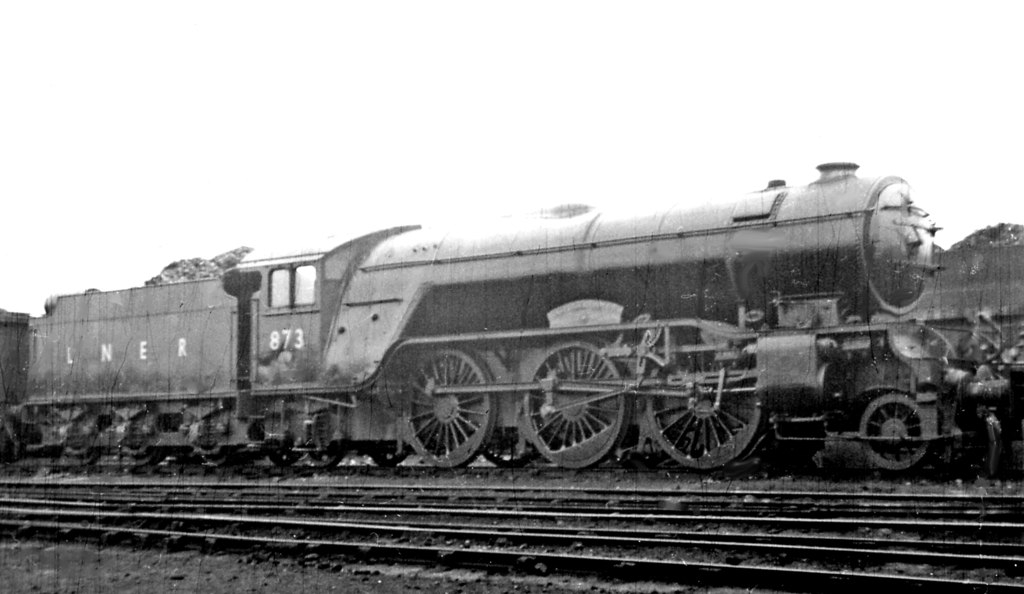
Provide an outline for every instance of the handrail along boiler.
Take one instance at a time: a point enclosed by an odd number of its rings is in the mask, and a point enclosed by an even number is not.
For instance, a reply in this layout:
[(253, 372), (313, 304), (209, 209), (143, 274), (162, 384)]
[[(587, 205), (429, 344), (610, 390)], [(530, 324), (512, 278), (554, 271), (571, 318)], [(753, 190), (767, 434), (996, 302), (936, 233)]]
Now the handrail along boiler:
[[(254, 254), (226, 274), (218, 295), (210, 283), (62, 297), (46, 317), (33, 320), (27, 394), (7, 417), (6, 441), (23, 443), (23, 450), (88, 454), (116, 449), (148, 462), (171, 452), (198, 453), (218, 461), (244, 450), (265, 452), (282, 465), (305, 453), (318, 463), (333, 464), (346, 452), (361, 451), (387, 466), (414, 452), (429, 464), (460, 467), (483, 455), (497, 464), (516, 465), (538, 455), (559, 467), (583, 468), (631, 451), (657, 454), (693, 470), (720, 468), (747, 455), (764, 438), (818, 446), (825, 439), (859, 441), (874, 466), (895, 471), (913, 466), (934, 446), (959, 444), (965, 434), (991, 435), (1000, 420), (989, 411), (1013, 410), (1009, 372), (958, 356), (945, 336), (911, 320), (931, 274), (934, 227), (912, 200), (909, 184), (899, 177), (862, 178), (850, 162), (821, 164), (817, 181), (796, 188), (779, 181), (738, 199), (643, 213), (611, 214), (572, 205), (528, 219), (502, 219), (489, 226), (442, 230), (400, 227), (286, 254)], [(115, 352), (130, 353), (114, 371)]]

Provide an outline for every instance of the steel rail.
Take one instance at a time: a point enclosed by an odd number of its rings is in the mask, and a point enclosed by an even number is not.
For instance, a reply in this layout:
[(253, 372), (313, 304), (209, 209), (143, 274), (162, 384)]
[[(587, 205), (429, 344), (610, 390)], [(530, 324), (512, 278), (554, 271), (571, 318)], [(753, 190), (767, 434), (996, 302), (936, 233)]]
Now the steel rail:
[[(187, 507), (269, 509), (281, 508), (330, 510), (341, 504), (360, 506), (410, 504), (415, 503), (419, 508), (447, 507), (459, 502), (463, 509), (493, 509), (496, 504), (504, 505), (506, 509), (526, 511), (563, 511), (573, 513), (592, 513), (610, 516), (623, 513), (644, 513), (650, 516), (668, 515), (684, 510), (691, 514), (728, 513), (736, 518), (798, 512), (806, 518), (863, 517), (912, 517), (918, 520), (931, 519), (975, 519), (991, 521), (1020, 518), (1020, 510), (994, 505), (976, 509), (932, 507), (928, 508), (914, 507), (835, 505), (819, 505), (815, 503), (788, 503), (783, 505), (747, 504), (738, 509), (727, 502), (693, 502), (664, 506), (652, 501), (645, 506), (633, 501), (631, 506), (590, 500), (568, 500), (532, 497), (518, 498), (512, 501), (501, 498), (479, 497), (475, 498), (423, 497), (398, 494), (382, 494), (374, 498), (321, 495), (299, 498), (251, 497), (229, 497), (179, 496), (163, 493), (121, 495), (67, 491), (59, 493), (44, 493), (51, 500), (88, 500), (98, 505), (144, 507)], [(19, 499), (0, 495), (0, 503)]]
[(232, 502), (280, 504), (287, 502), (391, 501), (452, 503), (459, 502), (477, 506), (499, 504), (517, 508), (571, 508), (582, 510), (588, 507), (610, 511), (647, 511), (651, 513), (698, 509), (707, 510), (726, 509), (735, 514), (772, 512), (777, 513), (797, 509), (804, 515), (817, 514), (881, 514), (944, 517), (980, 517), (1015, 516), (1024, 511), (1024, 505), (1017, 501), (907, 500), (876, 500), (860, 501), (855, 498), (823, 501), (809, 494), (799, 498), (750, 498), (732, 499), (693, 497), (611, 497), (589, 493), (583, 489), (572, 492), (552, 492), (525, 489), (509, 497), (507, 492), (496, 493), (486, 488), (454, 492), (432, 489), (373, 489), (369, 491), (346, 489), (334, 492), (329, 488), (297, 491), (250, 488), (234, 492), (230, 498), (216, 499), (220, 490), (193, 489), (135, 488), (124, 490), (113, 487), (94, 489), (87, 485), (61, 485), (42, 489), (0, 488), (0, 496), (11, 496), (20, 492), (45, 494), (49, 498), (69, 499), (74, 497), (100, 499), (107, 502), (140, 503), (195, 503), (227, 501)]
[[(179, 509), (196, 510), (244, 510), (250, 514), (283, 513), (313, 515), (322, 518), (343, 514), (354, 515), (416, 516), (429, 515), (523, 521), (562, 520), (639, 523), (747, 525), (806, 530), (847, 532), (860, 529), (878, 529), (982, 534), (989, 533), (1024, 534), (1024, 523), (1014, 522), (943, 520), (912, 520), (887, 518), (835, 517), (809, 517), (685, 514), (672, 513), (631, 512), (613, 509), (585, 510), (545, 510), (450, 507), (427, 505), (389, 505), (366, 504), (361, 505), (251, 504), (235, 501), (216, 503), (154, 502), (146, 504), (118, 502), (117, 507), (128, 507), (138, 514), (148, 513), (146, 505), (159, 510)], [(29, 506), (68, 505), (81, 509), (90, 508), (97, 512), (110, 510), (112, 505), (92, 501), (80, 502), (22, 499), (0, 499), (0, 504)]]
[(695, 514), (622, 512), (615, 510), (610, 512), (578, 511), (559, 512), (523, 510), (468, 509), (454, 507), (437, 507), (393, 506), (326, 506), (331, 511), (337, 513), (413, 514), (431, 513), (444, 513), (452, 516), (485, 517), (509, 519), (569, 519), (602, 521), (655, 522), (670, 524), (683, 523), (761, 525), (802, 529), (814, 528), (821, 530), (827, 529), (848, 531), (864, 528), (903, 530), (969, 531), (975, 533), (993, 532), (1024, 533), (1024, 522), (953, 521), (852, 518), (769, 517), (757, 516), (714, 516)]
[[(502, 539), (533, 544), (559, 545), (571, 550), (576, 544), (613, 547), (669, 547), (707, 550), (708, 546), (740, 552), (783, 555), (798, 554), (806, 558), (857, 555), (861, 559), (877, 559), (883, 562), (924, 563), (937, 566), (946, 565), (991, 567), (1024, 573), (1024, 546), (1019, 543), (996, 543), (832, 537), (757, 533), (710, 533), (694, 532), (668, 533), (663, 530), (616, 530), (581, 527), (521, 527), (509, 528), (486, 525), (411, 523), (403, 521), (377, 522), (329, 521), (301, 519), (285, 516), (256, 518), (246, 515), (141, 513), (25, 508), (0, 508), (0, 512), (19, 517), (66, 517), (96, 521), (106, 520), (149, 521), (185, 521), (200, 524), (247, 525), (255, 527), (326, 530), (378, 535), (385, 533), (395, 536), (442, 536), (450, 538), (485, 540)], [(941, 549), (970, 549), (971, 553), (947, 552)]]
[(404, 563), (414, 562), (486, 569), (506, 568), (542, 574), (552, 571), (606, 576), (610, 578), (655, 580), (665, 583), (773, 588), (790, 591), (862, 592), (870, 588), (898, 589), (931, 594), (971, 592), (980, 593), (1024, 592), (1024, 585), (1009, 583), (814, 569), (714, 563), (589, 555), (446, 547), (317, 539), (305, 540), (216, 533), (192, 533), (179, 530), (163, 530), (129, 527), (74, 525), (58, 522), (23, 522), (0, 519), (0, 524), (24, 530), (49, 530), (64, 536), (82, 533), (123, 538), (129, 536), (164, 538), (176, 547), (184, 547), (192, 543), (205, 548), (224, 547), (250, 548), (261, 545), (291, 555), (339, 555), (364, 560), (387, 560)]
[(821, 501), (807, 494), (797, 499), (745, 498), (738, 500), (695, 498), (650, 499), (636, 498), (607, 498), (590, 495), (584, 490), (551, 494), (544, 490), (524, 490), (510, 498), (487, 489), (462, 491), (455, 495), (430, 489), (403, 492), (387, 488), (370, 492), (346, 490), (334, 494), (329, 488), (296, 492), (291, 490), (253, 489), (238, 491), (231, 497), (218, 496), (219, 490), (189, 489), (139, 489), (121, 490), (116, 486), (95, 490), (89, 485), (48, 485), (43, 489), (0, 489), (0, 496), (10, 500), (20, 492), (44, 496), (52, 500), (87, 499), (111, 505), (192, 506), (262, 506), (278, 507), (292, 505), (379, 505), (415, 503), (421, 507), (460, 504), (466, 509), (492, 508), (496, 504), (515, 510), (592, 512), (608, 514), (621, 512), (665, 514), (686, 510), (690, 513), (727, 513), (737, 516), (787, 513), (798, 509), (804, 517), (864, 516), (910, 516), (917, 518), (1015, 519), (1021, 515), (1021, 503), (1015, 500), (995, 501), (934, 500), (930, 498), (923, 502), (900, 500), (852, 500)]
[[(319, 493), (325, 490), (351, 491), (356, 490), (387, 490), (408, 492), (423, 491), (454, 492), (498, 492), (519, 495), (525, 492), (578, 493), (613, 496), (645, 496), (671, 498), (695, 497), (710, 498), (813, 498), (817, 500), (824, 498), (843, 498), (857, 500), (951, 501), (985, 503), (998, 502), (1013, 503), (1024, 506), (1024, 491), (1018, 495), (955, 493), (893, 493), (844, 491), (760, 490), (723, 488), (717, 489), (710, 485), (697, 489), (667, 489), (644, 487), (575, 487), (532, 485), (466, 485), (407, 483), (324, 484), (264, 483), (249, 481), (142, 481), (108, 480), (69, 483), (74, 486), (111, 488), (127, 490), (154, 488), (192, 492), (199, 490), (307, 490)], [(45, 488), (64, 488), (70, 484), (59, 480), (34, 478), (30, 479), (0, 479), (0, 489), (10, 487)]]
[(221, 492), (234, 492), (238, 497), (264, 495), (283, 497), (369, 496), (400, 493), (406, 496), (435, 497), (451, 500), (466, 497), (477, 499), (489, 498), (497, 500), (527, 500), (540, 497), (565, 501), (689, 503), (719, 502), (732, 505), (785, 504), (804, 504), (810, 502), (823, 505), (853, 504), (860, 507), (901, 506), (912, 509), (929, 506), (988, 508), (1000, 506), (1024, 510), (1024, 496), (905, 495), (838, 492), (700, 491), (590, 488), (585, 487), (457, 485), (387, 484), (346, 485), (342, 484), (303, 485), (244, 483), (89, 482), (46, 481), (0, 484), (0, 492), (89, 490), (94, 493), (126, 492), (135, 493), (157, 492), (164, 495), (179, 494), (191, 495)]

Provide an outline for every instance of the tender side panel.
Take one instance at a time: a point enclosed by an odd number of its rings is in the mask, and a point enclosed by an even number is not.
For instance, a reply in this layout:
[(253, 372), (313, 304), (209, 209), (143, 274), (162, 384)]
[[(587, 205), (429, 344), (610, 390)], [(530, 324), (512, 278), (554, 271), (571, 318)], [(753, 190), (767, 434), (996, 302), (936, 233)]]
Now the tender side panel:
[(219, 281), (211, 280), (109, 292), (97, 292), (61, 297), (52, 314), (32, 321), (33, 360), (29, 370), (29, 393), (32, 400), (103, 398), (227, 393), (232, 389), (234, 303), (222, 290)]

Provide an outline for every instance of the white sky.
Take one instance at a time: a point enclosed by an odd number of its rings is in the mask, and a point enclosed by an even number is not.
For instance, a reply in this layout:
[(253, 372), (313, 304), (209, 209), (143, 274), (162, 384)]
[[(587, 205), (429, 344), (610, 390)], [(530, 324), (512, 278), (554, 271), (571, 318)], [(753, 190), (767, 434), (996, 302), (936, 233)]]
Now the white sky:
[(577, 202), (603, 207), (703, 201), (760, 189), (772, 177), (800, 185), (814, 180), (818, 163), (845, 159), (862, 164), (861, 174), (898, 174), (914, 185), (917, 201), (944, 229), (938, 243), (947, 246), (979, 227), (998, 222), (1024, 222), (1018, 170), (1024, 165), (1024, 3), (968, 3), (600, 2), (132, 2), (3, 2), (0, 11), (0, 308), (39, 314), (48, 294), (138, 286), (175, 259), (212, 256), (240, 245), (265, 247), (333, 234), (346, 235), (404, 223), (450, 223)]

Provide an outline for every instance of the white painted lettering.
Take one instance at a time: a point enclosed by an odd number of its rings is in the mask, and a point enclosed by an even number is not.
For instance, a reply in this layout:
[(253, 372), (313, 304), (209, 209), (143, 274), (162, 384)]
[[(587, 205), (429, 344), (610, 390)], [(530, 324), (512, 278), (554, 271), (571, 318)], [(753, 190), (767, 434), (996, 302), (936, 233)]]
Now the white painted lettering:
[(140, 341), (139, 346), (139, 356), (141, 360), (147, 360), (147, 341)]
[(271, 351), (286, 350), (297, 350), (302, 349), (305, 345), (303, 328), (286, 328), (279, 331), (275, 330), (270, 333), (268, 345)]
[(186, 338), (179, 338), (178, 343), (178, 357), (187, 357), (186, 346)]
[(70, 347), (67, 347), (66, 352), (66, 360), (69, 365), (73, 364), (73, 360), (71, 351)]
[(107, 343), (105, 344), (101, 344), (101, 362), (112, 362), (112, 343)]

